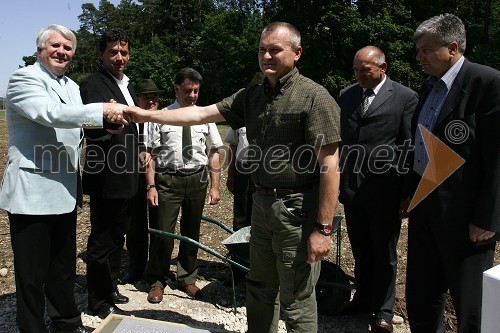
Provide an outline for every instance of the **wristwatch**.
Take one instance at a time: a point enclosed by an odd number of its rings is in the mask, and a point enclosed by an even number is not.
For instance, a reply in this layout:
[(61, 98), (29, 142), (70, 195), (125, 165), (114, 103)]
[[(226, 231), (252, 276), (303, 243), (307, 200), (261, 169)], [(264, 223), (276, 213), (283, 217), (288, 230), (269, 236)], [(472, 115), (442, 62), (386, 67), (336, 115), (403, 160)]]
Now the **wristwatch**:
[(326, 236), (331, 236), (332, 232), (333, 232), (333, 228), (331, 224), (321, 224), (317, 222), (314, 225), (315, 228), (321, 233)]
[(152, 185), (147, 185), (146, 188), (146, 190), (148, 190), (152, 188), (155, 188), (155, 184), (150, 184)]

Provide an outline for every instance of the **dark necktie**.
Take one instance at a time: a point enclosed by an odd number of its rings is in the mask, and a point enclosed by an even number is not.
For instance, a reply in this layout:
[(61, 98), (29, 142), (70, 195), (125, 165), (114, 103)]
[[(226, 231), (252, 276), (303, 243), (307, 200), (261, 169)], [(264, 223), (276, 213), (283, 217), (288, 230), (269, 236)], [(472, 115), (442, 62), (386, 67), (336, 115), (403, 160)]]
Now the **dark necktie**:
[(365, 114), (368, 109), (370, 104), (369, 99), (369, 97), (373, 95), (374, 91), (370, 88), (371, 89), (366, 89), (364, 93), (363, 92), (362, 103), (362, 113)]
[(142, 144), (147, 145), (146, 138), (144, 131), (144, 123), (139, 123), (137, 124), (138, 128), (139, 139), (138, 140), (140, 144)]
[(182, 149), (183, 163), (186, 164), (190, 161), (191, 157), (191, 144), (192, 146), (191, 131), (190, 126), (183, 126), (182, 131)]

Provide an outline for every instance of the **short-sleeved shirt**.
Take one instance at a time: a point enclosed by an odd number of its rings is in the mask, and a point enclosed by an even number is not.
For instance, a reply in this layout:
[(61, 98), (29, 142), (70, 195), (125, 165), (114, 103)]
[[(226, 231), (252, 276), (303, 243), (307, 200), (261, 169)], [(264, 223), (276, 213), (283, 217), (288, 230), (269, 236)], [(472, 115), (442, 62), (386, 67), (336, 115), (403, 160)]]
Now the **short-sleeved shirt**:
[[(155, 124), (150, 127), (151, 131), (149, 139), (148, 147), (153, 148), (152, 153), (157, 171), (165, 170), (171, 172), (179, 171), (183, 172), (187, 172), (198, 169), (208, 164), (208, 157), (206, 153), (207, 149), (217, 149), (224, 145), (215, 123), (209, 123), (207, 124), (197, 125), (191, 126), (192, 152), (192, 156), (188, 162), (184, 164), (182, 152), (182, 135), (183, 127), (163, 124)], [(164, 111), (180, 108), (178, 101), (167, 107)]]
[(236, 146), (235, 159), (236, 163), (237, 162), (243, 163), (246, 159), (245, 155), (248, 151), (248, 142), (246, 134), (246, 127), (241, 127), (241, 128), (234, 130), (232, 128), (228, 129), (228, 130), (223, 140), (228, 143)]
[(287, 188), (319, 183), (319, 173), (317, 159), (315, 153), (315, 147), (340, 142), (340, 108), (333, 98), (324, 87), (301, 75), (295, 67), (294, 69), (282, 77), (273, 89), (269, 84), (267, 78), (260, 84), (253, 84), (216, 104), (219, 111), (234, 129), (245, 126), (250, 149), (254, 156), (247, 159), (254, 182), (259, 186), (269, 188)]

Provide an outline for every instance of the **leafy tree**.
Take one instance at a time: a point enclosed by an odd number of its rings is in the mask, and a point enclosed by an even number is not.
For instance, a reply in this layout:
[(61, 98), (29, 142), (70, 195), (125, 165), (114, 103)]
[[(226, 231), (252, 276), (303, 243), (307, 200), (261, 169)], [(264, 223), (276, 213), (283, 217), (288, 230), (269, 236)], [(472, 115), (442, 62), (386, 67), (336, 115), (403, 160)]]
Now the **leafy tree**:
[[(25, 64), (24, 66), (32, 65), (36, 62), (37, 58), (37, 54), (36, 51), (33, 55), (29, 56), (23, 56), (22, 60), (23, 60)], [(23, 66), (18, 66), (21, 67)]]
[[(167, 91), (166, 99), (173, 100), (172, 83), (175, 72), (180, 68), (187, 66), (195, 67), (205, 78), (200, 99), (202, 105), (220, 100), (247, 84), (258, 70), (257, 48), (261, 30), (266, 23), (274, 21), (286, 21), (295, 25), (302, 33), (303, 56), (298, 65), (301, 72), (329, 89), (333, 96), (337, 96), (339, 90), (353, 82), (352, 61), (355, 52), (361, 47), (371, 44), (381, 47), (386, 53), (391, 78), (413, 88), (418, 88), (425, 76), (414, 58), (415, 48), (412, 38), (413, 32), (418, 24), (429, 17), (446, 12), (454, 13), (463, 19), (467, 29), (467, 57), (471, 60), (500, 68), (500, 1), (496, 0), (382, 0), (197, 0), (190, 2), (179, 0), (122, 0), (116, 7), (107, 0), (101, 0), (97, 8), (91, 3), (82, 4), (82, 14), (78, 17), (81, 24), (77, 32), (78, 46), (69, 74), (77, 83), (98, 69), (97, 42), (100, 35), (109, 28), (122, 28), (128, 31), (131, 38), (131, 60), (126, 73), (133, 82), (145, 77), (150, 77)], [(34, 63), (37, 58), (36, 54), (22, 57), (26, 65)]]
[(359, 48), (368, 45), (375, 45), (381, 47), (385, 52), (390, 62), (390, 74), (393, 79), (411, 85), (413, 81), (419, 80), (419, 74), (415, 75), (411, 64), (412, 44), (411, 36), (412, 32), (411, 25), (412, 21), (409, 10), (406, 8), (403, 0), (362, 0), (356, 1), (334, 0), (330, 1), (312, 0), (280, 0), (278, 6), (272, 11), (268, 10), (266, 17), (267, 21), (282, 20), (287, 21), (297, 26), (302, 35), (303, 55), (299, 63), (300, 68), (303, 74), (324, 85), (336, 96), (341, 89), (354, 81), (352, 73), (352, 60), (355, 53)]
[(204, 77), (203, 94), (200, 95), (200, 103), (205, 104), (214, 102), (233, 93), (239, 88), (243, 87), (250, 82), (256, 71), (259, 71), (257, 59), (257, 52), (258, 40), (262, 26), (260, 14), (256, 11), (242, 13), (239, 6), (221, 7), (213, 13), (206, 16), (201, 30), (186, 49), (188, 54), (186, 66), (190, 64), (200, 71)]
[(495, 68), (500, 68), (500, 33), (499, 23), (500, 9), (500, 2), (497, 0), (435, 0), (431, 2), (422, 0), (409, 0), (412, 16), (416, 20), (415, 27), (423, 21), (433, 16), (445, 13), (455, 14), (462, 19), (466, 27), (467, 35), (467, 49), (465, 55), (473, 61), (491, 66)]
[(143, 78), (150, 78), (162, 89), (166, 90), (166, 94), (161, 94), (161, 106), (169, 103), (175, 99), (175, 96), (172, 89), (173, 79), (181, 61), (180, 57), (168, 47), (166, 43), (160, 37), (154, 36), (149, 44), (138, 45), (132, 49), (130, 62), (127, 68), (127, 74), (134, 83)]
[(117, 12), (117, 8), (111, 3), (107, 0), (101, 0), (99, 4), (99, 8), (97, 10), (92, 3), (86, 3), (82, 4), (82, 14), (78, 16), (79, 21), (81, 22), (80, 29), (88, 31), (96, 36), (100, 35), (110, 28), (115, 27), (121, 27), (117, 25), (118, 21), (117, 17), (118, 17), (122, 14)]
[(497, 69), (500, 69), (500, 2), (496, 0), (493, 4), (491, 0), (487, 0), (484, 5), (490, 5), (490, 7), (486, 6), (485, 16), (481, 41), (478, 45), (472, 47), (472, 51), (471, 60), (483, 63)]

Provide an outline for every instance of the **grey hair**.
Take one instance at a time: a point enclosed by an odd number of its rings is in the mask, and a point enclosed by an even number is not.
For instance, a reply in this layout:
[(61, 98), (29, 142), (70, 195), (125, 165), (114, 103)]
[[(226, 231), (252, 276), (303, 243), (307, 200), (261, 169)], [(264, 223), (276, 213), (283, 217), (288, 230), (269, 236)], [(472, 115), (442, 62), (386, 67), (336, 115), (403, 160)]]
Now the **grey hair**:
[(75, 34), (69, 29), (61, 25), (53, 24), (47, 27), (40, 30), (36, 42), (38, 49), (43, 49), (47, 41), (50, 37), (53, 32), (58, 32), (66, 38), (72, 41), (73, 52), (75, 51), (77, 46), (77, 40)]
[(461, 19), (452, 14), (445, 13), (431, 18), (421, 23), (415, 31), (413, 38), (416, 43), (423, 35), (431, 34), (437, 37), (443, 46), (451, 43), (455, 41), (458, 43), (458, 50), (462, 55), (466, 49), (466, 34), (465, 27)]
[(268, 34), (280, 28), (285, 28), (289, 30), (289, 40), (291, 47), (294, 51), (298, 49), (301, 45), (301, 35), (298, 29), (293, 25), (289, 23), (285, 22), (274, 22), (269, 24), (263, 29), (262, 34)]

